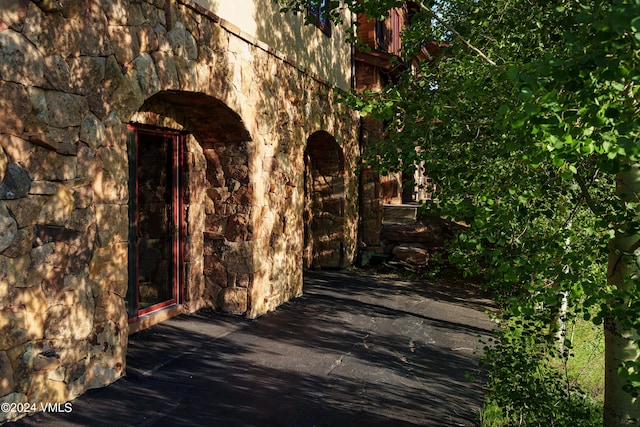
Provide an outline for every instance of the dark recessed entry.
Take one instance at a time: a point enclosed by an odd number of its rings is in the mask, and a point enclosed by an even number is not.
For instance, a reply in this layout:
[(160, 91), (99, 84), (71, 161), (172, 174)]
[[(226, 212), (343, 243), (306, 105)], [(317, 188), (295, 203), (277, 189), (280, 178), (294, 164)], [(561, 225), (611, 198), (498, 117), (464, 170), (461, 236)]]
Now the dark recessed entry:
[(167, 129), (135, 126), (129, 126), (130, 187), (129, 230), (129, 284), (126, 302), (130, 320), (136, 320), (139, 316), (180, 303), (180, 276), (182, 233), (182, 201), (180, 159), (184, 135), (180, 132)]

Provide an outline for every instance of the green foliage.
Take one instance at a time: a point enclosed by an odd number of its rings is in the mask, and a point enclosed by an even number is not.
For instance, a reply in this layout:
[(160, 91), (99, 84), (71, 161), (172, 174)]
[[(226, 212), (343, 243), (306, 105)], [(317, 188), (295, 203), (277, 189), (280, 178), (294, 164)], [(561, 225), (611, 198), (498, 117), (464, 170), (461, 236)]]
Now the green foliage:
[(535, 324), (512, 321), (505, 327), (497, 340), (487, 350), (485, 358), (491, 362), (487, 382), (488, 396), (483, 415), (483, 426), (499, 425), (506, 426), (582, 426), (588, 427), (601, 425), (602, 419), (601, 406), (568, 380), (554, 364), (555, 344), (540, 334)]
[[(638, 235), (640, 196), (616, 189), (616, 179), (640, 159), (640, 0), (516, 1), (440, 0), (421, 3), (420, 11), (403, 35), (403, 55), (409, 60), (422, 46), (435, 40), (449, 46), (436, 62), (423, 62), (417, 70), (410, 70), (381, 93), (352, 94), (346, 101), (358, 110), (388, 123), (387, 139), (366, 148), (365, 160), (383, 172), (399, 170), (416, 162), (423, 162), (433, 183), (437, 185), (436, 202), (426, 207), (431, 213), (469, 226), (451, 243), (449, 260), (470, 275), (482, 274), (498, 296), (504, 328), (494, 349), (487, 353), (493, 402), (510, 411), (530, 405), (531, 411), (518, 413), (520, 424), (507, 413), (515, 425), (578, 425), (576, 412), (571, 409), (581, 398), (551, 371), (544, 356), (558, 346), (552, 339), (561, 320), (579, 315), (599, 326), (605, 318), (614, 318), (630, 331), (640, 331), (640, 297), (637, 266), (620, 286), (608, 285), (606, 272), (610, 245), (618, 235)], [(378, 17), (399, 1), (345, 1), (352, 11)], [(640, 389), (640, 360), (627, 360), (618, 371), (628, 380), (626, 390), (636, 396)], [(306, 4), (303, 0), (280, 0), (293, 11), (303, 11)], [(636, 263), (637, 254), (620, 254), (628, 265)], [(564, 294), (572, 307), (566, 315), (561, 308)], [(511, 386), (527, 399), (501, 390)], [(545, 412), (552, 412), (557, 419), (540, 421)], [(527, 390), (509, 380), (517, 376)], [(584, 420), (587, 426), (592, 415), (587, 407)]]
[[(336, 24), (342, 24), (342, 16), (340, 11), (346, 8), (357, 14), (364, 14), (371, 17), (380, 18), (387, 16), (390, 10), (395, 7), (401, 7), (405, 2), (401, 0), (330, 0), (328, 9), (324, 12), (330, 20)], [(288, 12), (305, 15), (309, 6), (309, 0), (272, 0), (276, 3), (281, 5), (281, 12), (287, 13)]]
[[(403, 42), (407, 57), (429, 40), (442, 40), (450, 45), (446, 55), (434, 64), (426, 62), (380, 94), (353, 95), (353, 106), (389, 123), (388, 139), (369, 149), (367, 161), (383, 170), (395, 170), (421, 160), (438, 189), (437, 204), (429, 205), (430, 213), (466, 224), (469, 228), (452, 242), (449, 259), (469, 275), (482, 274), (500, 297), (505, 320), (518, 319), (531, 334), (547, 339), (561, 315), (561, 296), (567, 294), (576, 315), (588, 316), (598, 325), (604, 317), (613, 317), (638, 331), (638, 293), (631, 277), (626, 290), (607, 285), (606, 270), (610, 242), (622, 229), (631, 234), (638, 230), (637, 205), (628, 195), (616, 194), (616, 175), (638, 160), (640, 119), (638, 114), (639, 42), (640, 4), (631, 1), (591, 2), (480, 2), (464, 0), (436, 5), (460, 35), (455, 35), (425, 15), (404, 34)], [(514, 373), (516, 367), (498, 355), (517, 350), (501, 341), (498, 352), (487, 353), (494, 369)], [(636, 393), (640, 378), (637, 360), (630, 360), (619, 371), (629, 379), (628, 391)], [(492, 68), (458, 39), (470, 40), (498, 65)], [(520, 365), (538, 379), (539, 366)], [(545, 382), (551, 393), (560, 390)], [(526, 384), (536, 390), (534, 381)]]
[(598, 402), (604, 402), (604, 332), (602, 328), (577, 316), (573, 321), (567, 322), (567, 336), (571, 341), (571, 346), (568, 353), (569, 357), (565, 359), (559, 359), (556, 364), (559, 369), (565, 373), (567, 380), (573, 385), (583, 388), (586, 393)]

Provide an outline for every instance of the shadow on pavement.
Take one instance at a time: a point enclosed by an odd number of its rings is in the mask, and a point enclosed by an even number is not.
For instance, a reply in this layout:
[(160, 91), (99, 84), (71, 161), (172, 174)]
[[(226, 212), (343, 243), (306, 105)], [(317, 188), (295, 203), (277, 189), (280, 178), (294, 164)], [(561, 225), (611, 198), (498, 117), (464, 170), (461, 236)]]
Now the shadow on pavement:
[(41, 413), (20, 421), (16, 425), (78, 426), (82, 425), (183, 426), (474, 426), (482, 400), (482, 384), (466, 379), (466, 373), (478, 374), (479, 338), (488, 336), (493, 325), (480, 310), (481, 300), (474, 302), (420, 283), (390, 280), (342, 272), (305, 272), (305, 295), (285, 304), (275, 311), (253, 321), (214, 313), (204, 310), (194, 315), (181, 316), (130, 336), (127, 376), (109, 387), (89, 391), (73, 402), (73, 411), (68, 414)]

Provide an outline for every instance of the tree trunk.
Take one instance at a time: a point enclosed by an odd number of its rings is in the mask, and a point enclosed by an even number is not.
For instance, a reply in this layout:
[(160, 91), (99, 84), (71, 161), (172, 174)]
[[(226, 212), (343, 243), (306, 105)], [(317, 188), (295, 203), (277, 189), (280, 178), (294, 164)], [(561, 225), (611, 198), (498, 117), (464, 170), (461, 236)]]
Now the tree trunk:
[[(624, 361), (637, 360), (640, 354), (636, 341), (639, 339), (637, 330), (626, 330), (615, 318), (607, 318), (604, 325), (605, 343), (605, 382), (604, 427), (610, 427), (640, 425), (640, 401), (622, 389), (626, 381), (617, 374), (618, 368)], [(637, 277), (640, 273), (637, 262), (640, 258), (640, 250), (638, 246), (640, 236), (620, 233), (611, 243), (609, 254), (608, 282), (622, 290), (635, 286), (629, 277)], [(637, 202), (640, 194), (640, 164), (634, 164), (628, 172), (622, 172), (618, 174), (616, 191), (624, 200)]]

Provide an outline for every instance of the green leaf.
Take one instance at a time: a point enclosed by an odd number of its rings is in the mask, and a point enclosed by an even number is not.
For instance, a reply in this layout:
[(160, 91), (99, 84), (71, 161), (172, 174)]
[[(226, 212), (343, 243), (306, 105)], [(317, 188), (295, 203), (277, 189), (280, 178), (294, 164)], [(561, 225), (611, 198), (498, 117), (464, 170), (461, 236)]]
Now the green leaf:
[(554, 158), (553, 156), (552, 162), (553, 166), (558, 167), (558, 168), (564, 166), (566, 162), (562, 157), (555, 156)]
[(524, 110), (529, 114), (534, 115), (532, 114), (537, 114), (540, 110), (540, 109), (537, 104), (531, 102), (527, 102), (526, 104), (525, 102)]
[(520, 90), (519, 98), (525, 100), (530, 99), (533, 95), (533, 90), (529, 87), (525, 87), (527, 86), (523, 87)]
[(619, 91), (623, 91), (625, 87), (624, 84), (620, 83), (621, 82), (617, 82), (613, 81), (615, 82), (611, 82), (611, 85), (613, 89)]

